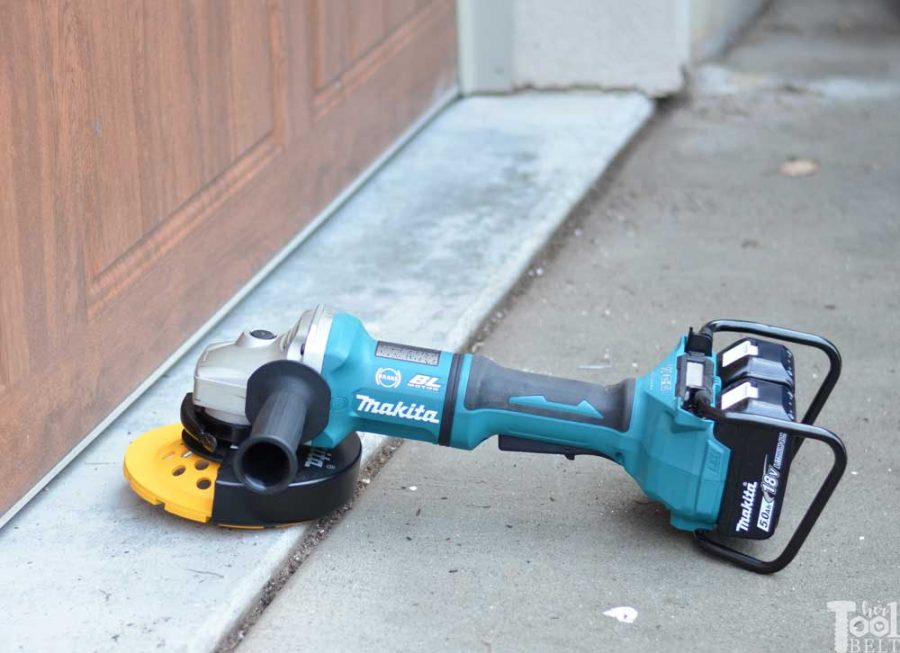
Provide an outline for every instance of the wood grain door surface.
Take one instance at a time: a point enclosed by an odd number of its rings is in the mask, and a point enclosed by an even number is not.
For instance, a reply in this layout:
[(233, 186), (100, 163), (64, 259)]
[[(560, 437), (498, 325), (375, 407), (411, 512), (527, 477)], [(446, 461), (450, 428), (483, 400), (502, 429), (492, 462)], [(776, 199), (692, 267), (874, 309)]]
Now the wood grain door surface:
[(453, 0), (0, 0), (0, 516), (38, 481), (340, 191), (438, 99), (456, 85), (456, 38)]

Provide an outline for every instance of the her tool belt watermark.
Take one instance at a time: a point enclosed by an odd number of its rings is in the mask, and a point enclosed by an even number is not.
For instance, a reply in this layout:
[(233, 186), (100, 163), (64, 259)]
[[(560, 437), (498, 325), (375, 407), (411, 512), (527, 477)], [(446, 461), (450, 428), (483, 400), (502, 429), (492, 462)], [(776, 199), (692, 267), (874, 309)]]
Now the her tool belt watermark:
[(898, 602), (880, 603), (864, 601), (858, 604), (854, 601), (837, 600), (826, 603), (828, 610), (834, 614), (834, 649), (836, 653), (900, 653), (900, 620), (898, 620)]

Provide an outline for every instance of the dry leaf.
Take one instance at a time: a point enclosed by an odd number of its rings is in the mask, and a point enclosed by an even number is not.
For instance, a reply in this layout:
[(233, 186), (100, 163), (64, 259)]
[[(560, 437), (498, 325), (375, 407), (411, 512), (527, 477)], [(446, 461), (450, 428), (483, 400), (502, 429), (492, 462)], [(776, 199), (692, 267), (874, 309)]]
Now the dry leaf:
[(810, 159), (791, 159), (784, 162), (780, 169), (780, 173), (785, 176), (794, 177), (800, 177), (809, 176), (817, 173), (820, 167), (817, 161)]

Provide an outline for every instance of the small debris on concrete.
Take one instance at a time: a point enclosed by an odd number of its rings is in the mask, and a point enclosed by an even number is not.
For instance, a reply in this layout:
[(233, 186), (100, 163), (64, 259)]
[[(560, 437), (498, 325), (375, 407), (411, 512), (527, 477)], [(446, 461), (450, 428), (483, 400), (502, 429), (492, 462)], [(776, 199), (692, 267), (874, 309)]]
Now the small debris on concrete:
[(628, 606), (613, 607), (602, 614), (614, 618), (620, 622), (629, 624), (634, 623), (638, 615), (638, 611), (632, 607)]
[(814, 175), (818, 172), (820, 167), (817, 161), (810, 159), (799, 159), (789, 159), (782, 164), (780, 170), (781, 175), (791, 177), (802, 177)]

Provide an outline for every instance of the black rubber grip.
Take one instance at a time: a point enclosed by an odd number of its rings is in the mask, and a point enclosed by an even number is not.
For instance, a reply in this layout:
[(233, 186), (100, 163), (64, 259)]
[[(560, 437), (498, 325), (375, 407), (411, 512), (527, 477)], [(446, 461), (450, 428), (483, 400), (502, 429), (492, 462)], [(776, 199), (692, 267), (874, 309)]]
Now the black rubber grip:
[(310, 440), (323, 430), (327, 424), (330, 401), (330, 389), (322, 377), (312, 369), (298, 362), (282, 360), (268, 363), (257, 369), (248, 380), (245, 410), (251, 425), (250, 435), (239, 447), (234, 457), (234, 469), (237, 476), (246, 487), (258, 493), (274, 494), (286, 488), (298, 471), (297, 451), (301, 443)]
[(562, 420), (595, 424), (624, 432), (629, 428), (634, 394), (634, 379), (628, 379), (612, 386), (608, 386), (509, 369), (498, 364), (485, 357), (477, 355), (473, 357), (465, 395), (464, 405), (469, 410), (489, 408), (551, 417)]
[(302, 385), (298, 384), (294, 387), (290, 387), (277, 390), (268, 395), (255, 417), (251, 431), (250, 438), (267, 437), (283, 443), (286, 449), (296, 451), (300, 444), (306, 420), (308, 399)]

